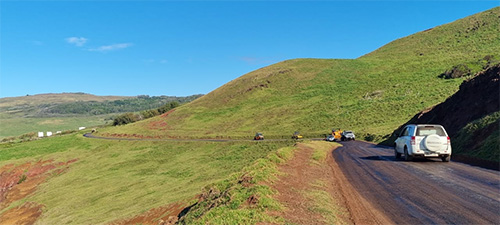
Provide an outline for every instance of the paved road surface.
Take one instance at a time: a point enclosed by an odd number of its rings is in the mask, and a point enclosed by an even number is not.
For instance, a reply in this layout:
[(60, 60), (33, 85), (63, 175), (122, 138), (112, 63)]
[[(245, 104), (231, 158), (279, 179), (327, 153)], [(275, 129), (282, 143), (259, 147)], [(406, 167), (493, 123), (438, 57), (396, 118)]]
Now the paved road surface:
[[(156, 141), (158, 142), (163, 141), (184, 142), (253, 142), (284, 141), (289, 141), (293, 139), (273, 139), (255, 140), (249, 139), (245, 140), (241, 139), (178, 139), (166, 138), (162, 139), (152, 138), (136, 138), (114, 137), (107, 137), (95, 136), (91, 133), (86, 133), (82, 136), (89, 138), (99, 139), (112, 140), (134, 141)], [(325, 140), (322, 138), (310, 138), (308, 139), (300, 139), (303, 140), (307, 140), (318, 141)]]
[(439, 159), (423, 159), (411, 162), (396, 160), (392, 148), (384, 148), (360, 141), (342, 142), (344, 146), (337, 149), (333, 152), (333, 156), (343, 172), (354, 188), (365, 198), (384, 213), (397, 224), (500, 224), (500, 175), (498, 171), (484, 169), (454, 162), (444, 163)]

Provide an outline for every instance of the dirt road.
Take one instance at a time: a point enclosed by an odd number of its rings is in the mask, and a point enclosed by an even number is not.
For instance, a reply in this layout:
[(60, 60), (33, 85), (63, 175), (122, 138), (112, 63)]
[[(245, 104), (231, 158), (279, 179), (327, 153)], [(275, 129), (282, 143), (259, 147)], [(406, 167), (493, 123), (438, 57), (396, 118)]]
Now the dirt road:
[(341, 142), (344, 146), (333, 151), (333, 156), (342, 171), (355, 190), (376, 208), (383, 212), (389, 219), (398, 224), (500, 224), (500, 175), (498, 171), (484, 169), (454, 162), (444, 163), (437, 159), (425, 159), (409, 162), (396, 160), (392, 148), (378, 147), (372, 144), (357, 141), (353, 142)]

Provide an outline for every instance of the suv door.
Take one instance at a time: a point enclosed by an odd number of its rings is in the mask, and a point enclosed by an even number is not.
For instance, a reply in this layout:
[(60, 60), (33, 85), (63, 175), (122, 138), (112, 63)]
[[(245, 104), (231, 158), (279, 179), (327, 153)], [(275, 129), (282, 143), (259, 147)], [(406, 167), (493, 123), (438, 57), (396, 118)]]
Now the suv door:
[(402, 153), (403, 151), (404, 145), (405, 147), (406, 140), (405, 136), (408, 136), (409, 131), (409, 127), (405, 127), (401, 132), (397, 139), (396, 138), (395, 144), (396, 142), (396, 147), (397, 151)]

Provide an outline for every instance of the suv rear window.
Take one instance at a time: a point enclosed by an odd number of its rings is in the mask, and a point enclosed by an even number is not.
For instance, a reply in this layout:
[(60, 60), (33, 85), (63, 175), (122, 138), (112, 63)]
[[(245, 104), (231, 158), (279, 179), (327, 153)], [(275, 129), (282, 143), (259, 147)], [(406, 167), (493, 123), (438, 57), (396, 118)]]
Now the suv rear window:
[(424, 127), (417, 127), (416, 136), (425, 136), (429, 135), (436, 134), (440, 136), (446, 136), (445, 133), (441, 127), (426, 126)]

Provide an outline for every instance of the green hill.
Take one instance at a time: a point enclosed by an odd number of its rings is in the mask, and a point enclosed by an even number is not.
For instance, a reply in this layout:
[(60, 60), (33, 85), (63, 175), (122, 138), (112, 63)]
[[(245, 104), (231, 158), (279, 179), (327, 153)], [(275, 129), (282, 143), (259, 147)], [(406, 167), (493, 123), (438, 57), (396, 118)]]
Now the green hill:
[(443, 79), (438, 76), (457, 67), (465, 68), (465, 75), (473, 74), (489, 64), (500, 61), (500, 8), (496, 7), (490, 10), (403, 38), (394, 41), (373, 52), (356, 59), (345, 60), (333, 59), (297, 59), (284, 61), (252, 72), (240, 77), (187, 105), (180, 107), (166, 116), (159, 117), (132, 125), (108, 130), (109, 133), (136, 133), (167, 137), (216, 137), (249, 138), (256, 132), (263, 132), (268, 137), (288, 137), (296, 129), (308, 136), (321, 136), (333, 128), (351, 129), (368, 139), (381, 139), (421, 110), (441, 102), (454, 93), (465, 78), (451, 79)]

